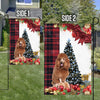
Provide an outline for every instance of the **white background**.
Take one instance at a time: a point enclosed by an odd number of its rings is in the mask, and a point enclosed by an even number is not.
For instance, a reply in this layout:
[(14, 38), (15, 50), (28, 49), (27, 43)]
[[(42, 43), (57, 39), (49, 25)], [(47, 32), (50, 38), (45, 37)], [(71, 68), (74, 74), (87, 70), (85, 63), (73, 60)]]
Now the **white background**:
[[(91, 64), (91, 51), (87, 45), (88, 44), (83, 43), (83, 45), (80, 44), (82, 43), (78, 44), (78, 41), (80, 40), (75, 41), (75, 38), (72, 37), (72, 32), (66, 31), (68, 30), (64, 31), (61, 29), (60, 30), (60, 53), (63, 53), (64, 51), (64, 49), (69, 38), (71, 43), (71, 44), (73, 48), (73, 49), (76, 59), (79, 69), (82, 75), (83, 74), (90, 74), (91, 72), (91, 68), (90, 70)], [(91, 79), (91, 75), (89, 75), (89, 82)]]
[(28, 35), (28, 39), (29, 37), (30, 42), (33, 52), (41, 51), (40, 50), (40, 37), (39, 33), (35, 31), (36, 32), (31, 32), (31, 30), (29, 30), (28, 26), (27, 28), (27, 24), (23, 23), (20, 22), (19, 25), (19, 36), (21, 39), (23, 32), (24, 34), (24, 31), (25, 29)]

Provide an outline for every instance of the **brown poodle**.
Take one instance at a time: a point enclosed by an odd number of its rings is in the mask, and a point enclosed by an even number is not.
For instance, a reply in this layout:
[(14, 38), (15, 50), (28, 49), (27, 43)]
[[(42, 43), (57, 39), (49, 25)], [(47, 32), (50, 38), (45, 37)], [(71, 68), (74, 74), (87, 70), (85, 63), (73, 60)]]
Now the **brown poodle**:
[(52, 79), (52, 85), (57, 87), (60, 83), (64, 83), (65, 87), (66, 88), (70, 88), (69, 84), (68, 83), (67, 81), (66, 83), (66, 79), (69, 74), (70, 61), (69, 60), (66, 54), (62, 53), (60, 55), (59, 53), (55, 62), (55, 65), (53, 70)]
[(17, 41), (15, 48), (14, 55), (15, 60), (16, 59), (20, 58), (24, 59), (25, 57), (23, 55), (25, 51), (26, 44), (24, 38), (19, 38)]

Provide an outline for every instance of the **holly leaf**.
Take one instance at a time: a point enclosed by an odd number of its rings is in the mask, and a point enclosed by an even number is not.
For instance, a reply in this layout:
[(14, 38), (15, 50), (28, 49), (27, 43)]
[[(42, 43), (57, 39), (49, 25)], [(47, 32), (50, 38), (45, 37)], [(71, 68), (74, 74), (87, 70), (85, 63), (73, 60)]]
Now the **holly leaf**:
[(67, 94), (68, 94), (67, 90), (62, 91), (65, 92)]
[(61, 95), (62, 93), (63, 92), (58, 92), (58, 95)]
[(63, 29), (63, 30), (67, 30), (67, 26), (66, 25)]

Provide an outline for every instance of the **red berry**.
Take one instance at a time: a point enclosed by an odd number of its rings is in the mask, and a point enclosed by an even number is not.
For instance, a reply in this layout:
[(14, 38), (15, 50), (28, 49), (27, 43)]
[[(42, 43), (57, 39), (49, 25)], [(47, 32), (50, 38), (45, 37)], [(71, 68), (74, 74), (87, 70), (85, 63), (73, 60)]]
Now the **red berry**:
[(77, 83), (77, 88), (80, 87), (79, 83), (78, 85)]
[(81, 93), (79, 92), (76, 94), (79, 95)]
[(89, 91), (91, 89), (91, 85), (88, 85), (87, 88)]
[(36, 61), (39, 63), (40, 65), (40, 61)]
[(38, 58), (37, 61), (40, 61), (40, 58)]
[(71, 89), (69, 88), (67, 88), (67, 92), (71, 92)]
[(23, 65), (23, 63), (20, 63), (20, 65)]
[(85, 91), (88, 91), (87, 87), (86, 89), (85, 87), (83, 90), (83, 94)]
[(14, 60), (14, 62), (18, 62), (18, 60)]
[(40, 25), (40, 20), (38, 20), (40, 19), (36, 20), (33, 22), (37, 25)]
[(22, 61), (22, 59), (19, 59), (20, 64)]
[(28, 58), (28, 60), (30, 63), (32, 59), (30, 58)]
[(27, 61), (24, 61), (25, 64)]
[(74, 88), (74, 90), (77, 90), (77, 85), (75, 85)]
[(65, 95), (67, 93), (63, 92), (62, 91), (62, 95)]
[(33, 62), (33, 60), (30, 60), (30, 62)]
[(80, 91), (81, 90), (78, 86), (77, 90)]
[(55, 91), (58, 90), (57, 87), (53, 87), (54, 92)]
[(60, 91), (63, 91), (64, 89), (64, 88), (61, 84), (59, 87)]
[(35, 65), (36, 61), (36, 59), (34, 62)]
[(62, 24), (62, 27), (65, 27), (65, 24)]

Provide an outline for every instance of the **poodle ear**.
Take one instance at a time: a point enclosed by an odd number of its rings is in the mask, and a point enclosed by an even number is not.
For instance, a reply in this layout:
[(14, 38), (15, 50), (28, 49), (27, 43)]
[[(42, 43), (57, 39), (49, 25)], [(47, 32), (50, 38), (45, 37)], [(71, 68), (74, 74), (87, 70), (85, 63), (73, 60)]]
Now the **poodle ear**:
[(18, 42), (17, 40), (15, 48), (17, 48), (18, 50), (19, 46)]
[(55, 64), (56, 68), (59, 68), (59, 64), (58, 57), (55, 61)]
[(70, 60), (69, 59), (67, 60), (68, 64), (68, 68), (70, 68)]
[(24, 48), (26, 48), (26, 43), (24, 41)]
[(26, 48), (26, 43), (23, 37), (24, 48)]

